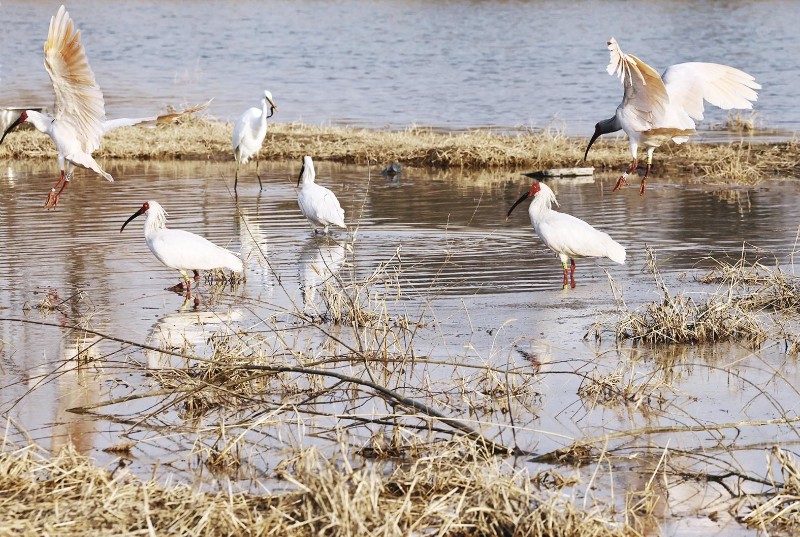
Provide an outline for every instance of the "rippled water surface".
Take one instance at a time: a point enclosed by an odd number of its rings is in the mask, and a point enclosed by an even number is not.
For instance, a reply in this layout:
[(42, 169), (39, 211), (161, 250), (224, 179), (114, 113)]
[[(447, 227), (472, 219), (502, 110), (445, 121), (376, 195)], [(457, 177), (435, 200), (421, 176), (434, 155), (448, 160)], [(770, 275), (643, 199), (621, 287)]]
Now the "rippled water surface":
[[(660, 297), (646, 268), (646, 246), (655, 249), (666, 284), (698, 295), (714, 290), (695, 281), (708, 265), (707, 255), (738, 257), (743, 246), (792, 272), (800, 209), (785, 200), (797, 196), (800, 186), (789, 181), (736, 191), (716, 191), (659, 178), (643, 199), (634, 185), (611, 196), (612, 177), (551, 181), (563, 209), (609, 232), (628, 249), (628, 263), (622, 267), (607, 261), (579, 260), (575, 290), (561, 290), (561, 264), (534, 235), (523, 205), (507, 224), (504, 213), (527, 187), (527, 179), (501, 172), (465, 174), (406, 170), (396, 180), (387, 180), (373, 169), (317, 163), (318, 181), (337, 191), (351, 229), (334, 232), (330, 239), (315, 236), (297, 210), (295, 184), (300, 165), (264, 165), (265, 190), (260, 195), (254, 177), (242, 175), (238, 208), (230, 192), (231, 166), (198, 163), (106, 164), (118, 181), (111, 184), (81, 172), (54, 213), (40, 208), (54, 176), (49, 162), (38, 165), (15, 163), (4, 169), (0, 187), (0, 317), (0, 377), (4, 413), (18, 421), (35, 440), (52, 449), (72, 438), (81, 450), (103, 462), (115, 459), (101, 449), (135, 439), (133, 470), (148, 476), (157, 460), (174, 471), (192, 471), (183, 454), (193, 443), (174, 429), (139, 431), (124, 420), (90, 418), (67, 411), (146, 389), (155, 382), (137, 364), (158, 368), (187, 365), (181, 360), (126, 344), (144, 341), (155, 347), (206, 354), (212, 334), (259, 333), (269, 342), (273, 316), (319, 308), (323, 283), (334, 273), (345, 282), (367, 278), (383, 264), (391, 266), (403, 290), (397, 307), (433, 330), (419, 329), (415, 346), (420, 356), (477, 367), (496, 362), (542, 368), (537, 407), (514, 435), (486, 418), (488, 435), (538, 454), (562, 445), (566, 438), (677, 422), (702, 423), (774, 418), (795, 407), (796, 393), (790, 387), (800, 372), (776, 342), (755, 353), (735, 345), (657, 351), (582, 339), (596, 321), (611, 318), (616, 304), (606, 271), (613, 275), (619, 293), (631, 308)], [(140, 218), (119, 233), (120, 225), (147, 199), (157, 199), (170, 214), (169, 226), (198, 233), (247, 257), (247, 282), (233, 289), (200, 282), (197, 306), (165, 288), (178, 282), (178, 274), (161, 266), (146, 248)], [(581, 371), (615, 365), (636, 355), (646, 369), (664, 359), (664, 352), (685, 364), (673, 372), (674, 400), (662, 411), (641, 413), (584, 408), (576, 398)], [(790, 441), (779, 429), (738, 432), (737, 463), (756, 472), (763, 466), (763, 449), (773, 441)], [(709, 525), (693, 522), (694, 504), (672, 504), (676, 530), (702, 531)], [(675, 448), (708, 440), (651, 435), (632, 439), (630, 447), (662, 441)], [(302, 330), (290, 337), (323, 356), (331, 340)], [(147, 399), (103, 410), (125, 415), (155, 410)], [(452, 371), (444, 366), (426, 368), (426, 382), (451, 382)], [(345, 415), (370, 410), (332, 399), (327, 406)], [(258, 442), (260, 455), (287, 440), (269, 437)], [(75, 358), (85, 348), (90, 366), (74, 368)], [(114, 340), (68, 328), (77, 322)], [(753, 393), (753, 386), (773, 386), (770, 399)], [(636, 472), (617, 476), (634, 488)], [(347, 338), (347, 328), (329, 327), (338, 338)], [(720, 526), (732, 532), (739, 527), (730, 520)], [(41, 309), (45, 297), (56, 309)]]
[[(274, 121), (350, 124), (381, 128), (425, 125), (453, 129), (487, 126), (514, 127), (555, 125), (571, 134), (589, 135), (595, 122), (612, 115), (621, 98), (620, 83), (606, 74), (608, 37), (615, 36), (625, 51), (635, 54), (661, 72), (669, 65), (685, 61), (708, 61), (734, 65), (755, 76), (764, 85), (756, 106), (762, 126), (794, 133), (800, 126), (795, 96), (800, 76), (796, 55), (800, 42), (794, 21), (800, 20), (800, 3), (789, 1), (657, 1), (636, 3), (599, 1), (371, 1), (319, 2), (271, 1), (201, 2), (132, 0), (124, 2), (77, 0), (67, 5), (80, 30), (94, 73), (105, 94), (109, 118), (146, 115), (167, 105), (194, 104), (215, 97), (210, 113), (222, 119), (235, 119), (249, 106), (257, 105), (264, 88), (272, 90), (279, 108)], [(49, 107), (53, 91), (42, 65), (42, 47), (50, 19), (59, 3), (5, 0), (0, 7), (3, 46), (0, 52), (0, 104)], [(705, 127), (724, 120), (725, 112), (708, 113)]]

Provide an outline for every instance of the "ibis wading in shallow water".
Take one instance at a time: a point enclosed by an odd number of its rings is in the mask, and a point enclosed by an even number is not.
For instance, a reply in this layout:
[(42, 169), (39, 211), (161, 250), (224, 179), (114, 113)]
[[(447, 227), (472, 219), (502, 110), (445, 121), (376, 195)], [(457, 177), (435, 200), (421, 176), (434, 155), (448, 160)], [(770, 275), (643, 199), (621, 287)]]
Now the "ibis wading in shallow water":
[(593, 143), (600, 135), (623, 130), (629, 138), (632, 161), (627, 171), (621, 176), (613, 190), (617, 190), (626, 183), (627, 176), (636, 170), (638, 146), (643, 145), (647, 151), (647, 166), (640, 188), (640, 194), (644, 195), (647, 178), (651, 168), (654, 149), (671, 140), (679, 144), (696, 134), (695, 121), (703, 120), (704, 100), (722, 109), (750, 109), (757, 98), (756, 90), (762, 88), (752, 76), (740, 70), (722, 64), (694, 62), (676, 64), (667, 68), (661, 76), (650, 66), (635, 56), (623, 53), (615, 39), (611, 38), (608, 44), (611, 59), (606, 71), (621, 78), (624, 88), (624, 96), (613, 117), (599, 122), (585, 152), (584, 161)]
[(112, 182), (112, 176), (103, 170), (91, 155), (98, 148), (104, 134), (118, 127), (140, 124), (172, 121), (186, 114), (205, 109), (210, 102), (178, 113), (142, 118), (123, 118), (106, 121), (103, 95), (96, 82), (80, 40), (80, 32), (75, 29), (69, 14), (62, 4), (55, 17), (51, 18), (47, 39), (44, 45), (45, 67), (51, 79), (55, 94), (54, 117), (32, 110), (23, 111), (17, 120), (9, 126), (0, 138), (0, 145), (8, 133), (22, 123), (27, 122), (43, 133), (48, 134), (56, 146), (61, 178), (51, 190), (44, 206), (49, 209), (57, 206), (61, 194), (71, 179), (74, 166), (79, 165), (92, 170)]
[(588, 257), (606, 257), (619, 264), (624, 264), (626, 256), (625, 248), (615, 241), (607, 234), (596, 229), (584, 221), (565, 213), (558, 212), (552, 209), (552, 204), (558, 204), (554, 193), (545, 183), (536, 182), (531, 185), (530, 189), (513, 204), (507, 214), (507, 220), (515, 207), (529, 197), (533, 198), (528, 211), (534, 230), (547, 247), (556, 253), (562, 262), (563, 270), (563, 288), (566, 289), (568, 285), (575, 287), (574, 273), (575, 269), (575, 258)]
[(189, 294), (191, 287), (188, 271), (193, 271), (195, 280), (199, 279), (198, 270), (228, 269), (241, 274), (244, 269), (242, 259), (232, 252), (216, 245), (201, 236), (186, 231), (166, 228), (166, 220), (167, 214), (160, 204), (153, 200), (145, 202), (122, 226), (120, 232), (136, 217), (146, 213), (144, 233), (148, 247), (155, 257), (165, 266), (180, 271), (184, 281), (171, 288), (174, 290), (183, 289), (185, 284), (186, 293)]
[(256, 161), (256, 174), (262, 191), (263, 187), (258, 170), (258, 156), (267, 132), (267, 119), (273, 115), (277, 107), (274, 103), (272, 95), (269, 91), (265, 90), (261, 108), (253, 107), (248, 109), (235, 124), (232, 135), (232, 147), (236, 164), (234, 190), (237, 188), (239, 166), (245, 164), (254, 156)]
[(300, 189), (298, 193), (298, 202), (301, 212), (314, 226), (323, 228), (323, 233), (327, 234), (329, 225), (333, 225), (347, 229), (344, 220), (344, 211), (335, 195), (328, 189), (315, 183), (315, 171), (311, 156), (304, 156), (303, 163), (297, 185)]

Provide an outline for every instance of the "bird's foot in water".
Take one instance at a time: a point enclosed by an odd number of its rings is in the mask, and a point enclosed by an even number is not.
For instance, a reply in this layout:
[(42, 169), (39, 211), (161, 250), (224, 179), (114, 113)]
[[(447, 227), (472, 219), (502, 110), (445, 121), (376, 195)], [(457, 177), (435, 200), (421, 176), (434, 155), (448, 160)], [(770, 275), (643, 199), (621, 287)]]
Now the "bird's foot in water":
[(623, 186), (628, 184), (626, 179), (627, 175), (628, 174), (625, 174), (620, 177), (615, 186), (612, 190), (612, 192), (615, 192), (619, 190)]
[(61, 193), (57, 194), (54, 187), (49, 193), (46, 201), (44, 205), (44, 209), (55, 209), (57, 206), (60, 199), (60, 194)]

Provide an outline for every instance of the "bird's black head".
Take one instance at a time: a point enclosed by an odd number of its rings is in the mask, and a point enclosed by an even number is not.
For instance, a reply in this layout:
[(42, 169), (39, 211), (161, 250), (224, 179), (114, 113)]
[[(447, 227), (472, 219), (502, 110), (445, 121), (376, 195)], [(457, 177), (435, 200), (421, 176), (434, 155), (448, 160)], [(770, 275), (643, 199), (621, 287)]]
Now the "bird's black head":
[(14, 129), (19, 125), (28, 119), (27, 111), (23, 111), (20, 115), (5, 131), (0, 139), (0, 145), (2, 144), (7, 134)]

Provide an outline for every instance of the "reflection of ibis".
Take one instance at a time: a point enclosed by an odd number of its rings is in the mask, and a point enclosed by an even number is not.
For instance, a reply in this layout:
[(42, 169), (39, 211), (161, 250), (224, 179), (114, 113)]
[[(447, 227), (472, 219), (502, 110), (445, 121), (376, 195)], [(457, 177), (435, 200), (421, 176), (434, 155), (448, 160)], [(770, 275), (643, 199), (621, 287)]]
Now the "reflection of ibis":
[(314, 226), (323, 228), (323, 233), (327, 233), (330, 225), (346, 228), (344, 220), (344, 211), (335, 195), (328, 189), (315, 183), (315, 171), (311, 156), (304, 156), (303, 163), (297, 185), (300, 189), (298, 195), (298, 202), (301, 212)]
[(232, 147), (236, 164), (234, 190), (237, 188), (239, 166), (245, 164), (254, 156), (256, 161), (256, 174), (262, 191), (263, 187), (258, 170), (258, 156), (267, 132), (267, 119), (271, 117), (277, 108), (269, 91), (265, 90), (261, 108), (253, 107), (244, 112), (234, 126), (232, 137)]
[(553, 203), (558, 204), (553, 192), (545, 183), (535, 182), (526, 193), (515, 202), (507, 213), (507, 219), (515, 207), (529, 197), (534, 197), (528, 211), (534, 230), (547, 247), (554, 251), (561, 260), (564, 273), (562, 286), (567, 287), (569, 273), (569, 285), (574, 288), (575, 284), (574, 276), (575, 266), (574, 258), (589, 257), (605, 257), (624, 265), (626, 254), (625, 249), (607, 234), (596, 229), (584, 221), (568, 214), (555, 211), (551, 208)]
[[(183, 310), (168, 314), (161, 318), (153, 327), (148, 338), (148, 344), (172, 352), (196, 355), (205, 355), (203, 347), (208, 345), (210, 338), (215, 335), (225, 336), (236, 333), (236, 323), (242, 319), (243, 315), (241, 311), (233, 309), (227, 312)], [(148, 348), (145, 352), (149, 369), (168, 369), (184, 367), (188, 365), (184, 359)]]
[(644, 145), (647, 150), (647, 167), (639, 192), (644, 195), (647, 178), (651, 167), (653, 153), (656, 148), (670, 140), (682, 143), (695, 133), (695, 121), (703, 120), (704, 100), (722, 109), (751, 109), (753, 102), (757, 100), (756, 89), (762, 88), (749, 74), (729, 66), (712, 63), (689, 62), (673, 65), (667, 68), (661, 76), (652, 68), (637, 57), (623, 53), (615, 39), (611, 38), (608, 44), (610, 59), (607, 71), (620, 77), (624, 86), (624, 97), (614, 116), (596, 124), (594, 133), (586, 149), (585, 159), (593, 143), (600, 135), (622, 130), (627, 134), (633, 159), (628, 169), (619, 179), (614, 190), (626, 183), (627, 176), (636, 170), (638, 145)]
[(300, 252), (299, 262), (301, 291), (303, 298), (304, 306), (311, 307), (316, 295), (316, 290), (339, 271), (345, 260), (346, 252), (343, 244), (323, 239), (321, 240), (312, 239)]
[(28, 122), (40, 131), (50, 136), (56, 146), (60, 171), (60, 179), (50, 191), (44, 207), (53, 208), (57, 206), (61, 194), (71, 179), (74, 167), (79, 165), (92, 170), (112, 182), (113, 177), (102, 169), (91, 155), (97, 149), (104, 134), (114, 128), (146, 122), (171, 121), (185, 114), (204, 109), (208, 103), (180, 113), (136, 119), (123, 118), (106, 121), (103, 96), (87, 60), (84, 48), (80, 41), (80, 32), (76, 29), (63, 4), (51, 20), (47, 39), (44, 45), (45, 67), (51, 79), (55, 94), (54, 117), (32, 110), (24, 110), (16, 121), (7, 128), (0, 139), (0, 145), (7, 134), (21, 123)]
[(186, 231), (166, 228), (166, 213), (159, 203), (151, 200), (146, 202), (121, 226), (121, 233), (127, 224), (140, 215), (146, 214), (144, 232), (147, 245), (156, 258), (166, 266), (178, 270), (185, 281), (175, 286), (178, 290), (182, 288), (185, 282), (187, 294), (192, 286), (186, 271), (193, 271), (195, 279), (199, 279), (198, 270), (228, 269), (239, 273), (243, 272), (243, 262), (239, 256), (214, 244), (201, 236)]

